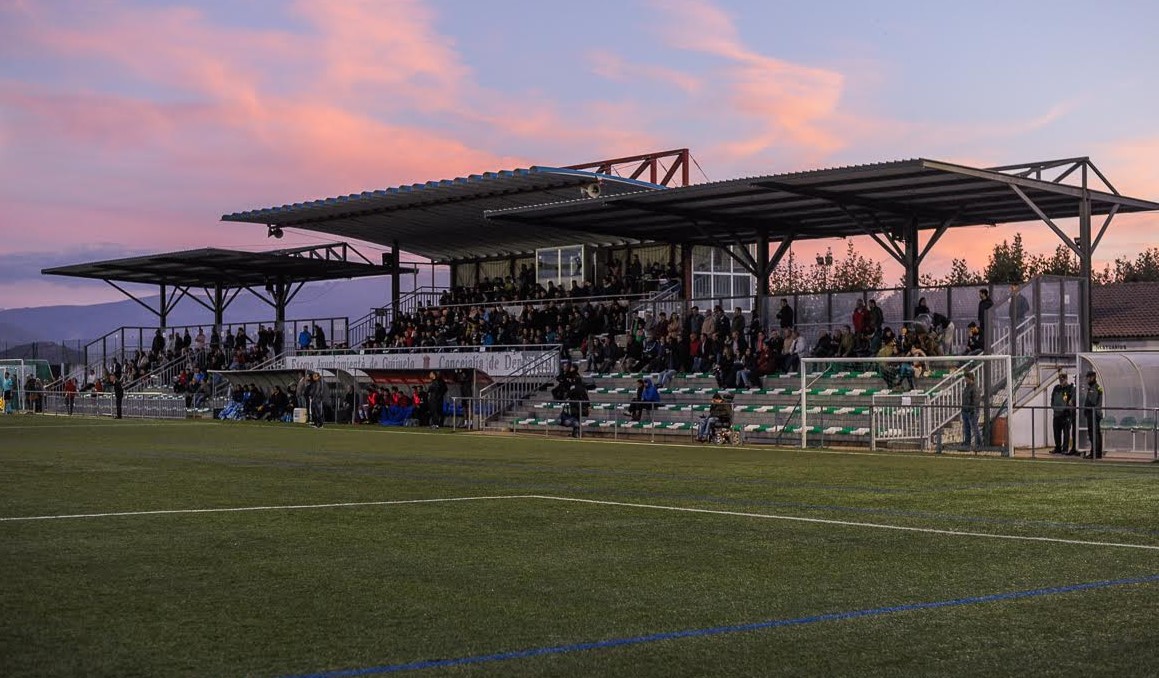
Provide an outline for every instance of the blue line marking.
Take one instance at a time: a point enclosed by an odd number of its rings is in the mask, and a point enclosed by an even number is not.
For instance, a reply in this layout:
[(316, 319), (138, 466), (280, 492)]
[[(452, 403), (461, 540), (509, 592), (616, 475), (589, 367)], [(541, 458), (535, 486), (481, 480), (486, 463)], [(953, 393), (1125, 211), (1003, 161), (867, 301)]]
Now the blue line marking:
[(777, 620), (769, 620), (745, 624), (667, 632), (631, 637), (544, 647), (456, 658), (418, 661), (362, 668), (338, 670), (288, 676), (285, 678), (344, 678), (507, 661), (542, 656), (604, 649), (680, 639), (721, 635), (886, 615), (903, 612), (962, 606), (1046, 596), (1080, 591), (1159, 582), (1159, 573), (1147, 576), (1100, 581), (938, 601), (906, 604)]

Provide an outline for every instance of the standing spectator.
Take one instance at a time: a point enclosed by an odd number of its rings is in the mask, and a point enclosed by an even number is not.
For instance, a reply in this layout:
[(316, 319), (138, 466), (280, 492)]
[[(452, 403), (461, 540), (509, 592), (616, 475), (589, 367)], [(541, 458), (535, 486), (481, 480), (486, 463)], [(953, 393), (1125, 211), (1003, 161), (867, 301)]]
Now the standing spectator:
[(320, 325), (314, 325), (314, 342), (316, 350), (326, 350), (328, 347), (326, 337)]
[(249, 339), (244, 326), (240, 326), (236, 335), (234, 344), (236, 349), (243, 352), (247, 349), (249, 343)]
[(309, 410), (309, 415), (312, 425), (316, 428), (323, 428), (324, 422), (323, 397), (324, 399), (323, 387), (320, 374), (316, 372), (311, 374), (310, 378), (305, 388), (305, 395)]
[(65, 381), (63, 385), (63, 389), (66, 411), (69, 416), (73, 414), (76, 395), (78, 390), (76, 380), (70, 376)]
[(211, 352), (215, 352), (219, 350), (222, 342), (219, 327), (215, 325), (212, 327), (209, 342), (209, 347)]
[(194, 349), (199, 352), (203, 352), (206, 348), (208, 340), (203, 330), (203, 328), (199, 327), (198, 332), (193, 341)]
[(1097, 382), (1097, 374), (1093, 369), (1087, 372), (1087, 388), (1083, 405), (1083, 416), (1088, 432), (1090, 443), (1090, 451), (1083, 457), (1089, 459), (1100, 459), (1103, 455), (1103, 446), (1101, 424), (1103, 417), (1103, 390)]
[(853, 332), (857, 335), (864, 335), (868, 328), (869, 318), (869, 314), (863, 299), (858, 299), (852, 315), (852, 320)]
[(34, 413), (37, 409), (37, 405), (38, 395), (36, 389), (36, 376), (30, 373), (25, 382), (24, 387), (25, 408), (28, 413)]
[(795, 313), (786, 298), (781, 298), (780, 307), (776, 315), (781, 329), (788, 329), (795, 326)]
[(162, 330), (158, 327), (152, 340), (151, 350), (154, 354), (161, 355), (165, 349), (165, 341)]
[(743, 337), (746, 333), (746, 324), (742, 309), (739, 307), (735, 307), (730, 326), (731, 331)]
[(975, 381), (974, 373), (966, 373), (965, 378), (965, 385), (963, 389), (961, 412), (963, 428), (963, 443), (965, 447), (976, 451), (981, 444), (981, 434), (978, 423), (979, 394)]
[(124, 389), (121, 377), (113, 376), (113, 386), (115, 401), (115, 419), (122, 419), (123, 409)]
[(687, 332), (690, 337), (694, 336), (698, 337), (701, 333), (705, 318), (700, 312), (697, 306), (693, 306), (686, 320)]
[(227, 328), (226, 331), (222, 346), (226, 354), (232, 354), (236, 346), (236, 340), (231, 328)]
[(312, 341), (312, 337), (308, 327), (303, 326), (302, 330), (299, 332), (297, 340), (299, 351), (305, 351), (309, 349)]
[(5, 414), (11, 414), (13, 407), (12, 402), (14, 383), (12, 376), (6, 369), (1, 382), (0, 380), (0, 386), (2, 386), (3, 392), (4, 405), (3, 409)]
[(1030, 305), (1026, 298), (1021, 292), (1018, 285), (1013, 284), (1010, 286), (1011, 298), (1011, 306), (1013, 314), (1014, 325), (1017, 329), (1030, 312)]
[(884, 327), (884, 315), (882, 310), (878, 305), (875, 299), (870, 299), (868, 303), (868, 310), (870, 322), (873, 333), (873, 338), (871, 342), (871, 351), (876, 352), (880, 349), (882, 342)]
[(986, 329), (988, 313), (994, 304), (987, 289), (979, 289), (979, 301), (977, 309), (977, 322), (980, 333), (984, 344), (987, 339)]
[(1074, 415), (1075, 399), (1075, 391), (1074, 386), (1069, 384), (1067, 375), (1060, 371), (1057, 384), (1051, 389), (1050, 400), (1053, 413), (1053, 424), (1054, 446), (1051, 454), (1069, 454), (1073, 446), (1073, 440), (1070, 439)]
[(181, 349), (189, 349), (192, 345), (192, 338), (188, 328), (185, 328), (183, 335), (181, 339)]
[(430, 428), (437, 429), (444, 423), (443, 410), (445, 396), (448, 390), (446, 384), (437, 372), (430, 372), (430, 378), (431, 380), (427, 389), (428, 405), (431, 421)]
[(931, 313), (926, 301), (926, 297), (921, 297), (919, 300), (917, 305), (914, 310), (914, 319), (916, 320)]

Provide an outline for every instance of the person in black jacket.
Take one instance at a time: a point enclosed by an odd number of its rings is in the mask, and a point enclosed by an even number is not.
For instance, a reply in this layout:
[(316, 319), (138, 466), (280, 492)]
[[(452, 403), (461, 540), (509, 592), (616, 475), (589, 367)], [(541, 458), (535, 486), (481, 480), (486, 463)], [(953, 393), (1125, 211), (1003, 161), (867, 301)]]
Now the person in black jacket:
[(1064, 373), (1060, 372), (1058, 376), (1058, 382), (1052, 389), (1050, 393), (1050, 401), (1053, 412), (1053, 422), (1054, 447), (1051, 454), (1067, 454), (1072, 447), (1071, 433), (1074, 416), (1075, 398), (1075, 387), (1068, 383), (1068, 376)]
[(113, 385), (115, 400), (116, 419), (122, 419), (123, 409), (124, 389), (122, 376), (113, 376)]
[(986, 324), (988, 312), (994, 305), (989, 293), (988, 289), (979, 289), (979, 299), (977, 313), (977, 323), (984, 342), (988, 338), (986, 332)]
[(433, 429), (438, 428), (443, 425), (444, 421), (443, 411), (444, 403), (444, 399), (448, 389), (446, 384), (438, 373), (431, 371), (430, 376), (431, 380), (427, 389), (427, 398), (428, 408), (430, 415), (430, 427)]
[(559, 422), (561, 426), (572, 428), (570, 436), (578, 439), (582, 418), (589, 414), (590, 408), (588, 395), (582, 381), (571, 382), (570, 390), (566, 394), (567, 399), (562, 410)]
[(1083, 418), (1088, 430), (1088, 436), (1091, 444), (1090, 451), (1083, 457), (1098, 459), (1103, 457), (1103, 446), (1101, 424), (1103, 417), (1103, 389), (1097, 382), (1097, 373), (1092, 370), (1087, 373), (1087, 388), (1083, 404)]

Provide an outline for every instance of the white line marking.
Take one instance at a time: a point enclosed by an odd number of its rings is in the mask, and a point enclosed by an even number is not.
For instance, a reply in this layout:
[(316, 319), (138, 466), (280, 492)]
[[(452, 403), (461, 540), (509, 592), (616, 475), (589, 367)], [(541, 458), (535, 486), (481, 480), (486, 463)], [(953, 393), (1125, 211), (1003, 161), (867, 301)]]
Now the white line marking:
[(497, 495), (423, 499), (270, 506), (197, 509), (183, 509), (14, 517), (0, 517), (0, 522), (7, 522), (154, 515), (216, 513), (377, 506), (518, 499), (531, 499), (704, 514), (732, 516), (831, 525), (983, 538), (1125, 548), (1159, 551), (1159, 546), (992, 533), (972, 532), (863, 522), (698, 508), (647, 504), (544, 495)]
[(93, 518), (106, 517), (181, 514), (289, 510), (348, 507), (380, 506), (410, 504), (456, 502), (490, 500), (533, 498), (529, 495), (509, 495), (507, 496), (481, 496), (365, 502), (329, 503), (323, 504), (221, 508), (160, 510), (82, 514), (14, 517), (0, 517), (0, 522)]
[(947, 530), (862, 522), (743, 512), (657, 505), (539, 495), (530, 495), (530, 498), (535, 498), (559, 501), (683, 512), (769, 519), (819, 524), (859, 527), (960, 536), (1029, 541), (1128, 548), (1159, 551), (1159, 546), (1108, 542), (1075, 540), (1056, 538)]

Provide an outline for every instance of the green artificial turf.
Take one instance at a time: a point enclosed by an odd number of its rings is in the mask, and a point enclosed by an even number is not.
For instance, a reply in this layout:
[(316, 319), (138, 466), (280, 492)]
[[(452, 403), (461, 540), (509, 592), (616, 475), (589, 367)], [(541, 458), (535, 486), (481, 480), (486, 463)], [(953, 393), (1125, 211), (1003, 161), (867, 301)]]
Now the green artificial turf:
[[(210, 422), (142, 423), (27, 416), (0, 418), (0, 518), (485, 497), (517, 498), (421, 503), (0, 521), (0, 676), (146, 675), (155, 676), (300, 675), (493, 654), (1156, 575), (1159, 565), (1159, 546), (1159, 471), (1155, 466), (674, 446), (331, 427), (319, 431), (301, 427)], [(853, 618), (417, 670), (412, 675), (1014, 675), (1157, 675), (1159, 669), (1159, 582)], [(1002, 539), (946, 531), (1054, 539)], [(941, 530), (931, 532), (884, 529), (866, 524)]]

